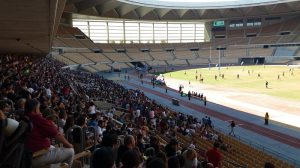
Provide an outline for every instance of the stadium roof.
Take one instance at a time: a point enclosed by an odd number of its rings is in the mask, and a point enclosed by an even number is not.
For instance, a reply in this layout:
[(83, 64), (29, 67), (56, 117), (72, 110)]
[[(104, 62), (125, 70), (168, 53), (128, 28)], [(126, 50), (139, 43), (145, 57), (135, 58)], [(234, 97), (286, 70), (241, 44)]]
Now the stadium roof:
[(296, 1), (294, 0), (149, 0), (118, 0), (118, 1), (131, 4), (150, 7), (162, 8), (166, 8), (187, 9), (209, 9), (228, 8), (247, 7), (252, 6), (256, 6), (270, 4), (275, 4)]
[(300, 14), (300, 1), (290, 0), (68, 0), (65, 8), (65, 12), (74, 13), (92, 16), (97, 16), (115, 18), (142, 20), (207, 20), (225, 18), (257, 17), (274, 15), (295, 14)]
[(0, 10), (0, 53), (24, 53), (29, 54), (44, 55), (48, 53), (51, 47), (52, 39), (58, 27), (58, 24), (65, 5), (63, 1), (57, 0), (32, 0), (28, 1), (18, 0), (11, 0), (7, 1), (1, 1)]

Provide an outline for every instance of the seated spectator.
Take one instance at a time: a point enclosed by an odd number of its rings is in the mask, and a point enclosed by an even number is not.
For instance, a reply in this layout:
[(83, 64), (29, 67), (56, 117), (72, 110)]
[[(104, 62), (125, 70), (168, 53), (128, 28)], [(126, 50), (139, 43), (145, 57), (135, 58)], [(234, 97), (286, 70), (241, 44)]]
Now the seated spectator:
[(264, 168), (275, 168), (275, 167), (272, 163), (268, 162), (266, 162), (264, 166)]
[(0, 110), (7, 116), (8, 116), (11, 110), (11, 106), (9, 105), (8, 101), (4, 100), (0, 100)]
[(145, 149), (145, 146), (143, 138), (143, 134), (138, 134), (137, 137), (137, 142), (136, 146), (138, 147), (140, 152), (143, 153), (144, 153)]
[(91, 163), (93, 168), (111, 168), (115, 167), (115, 154), (113, 148), (109, 147), (102, 147), (95, 150), (93, 155), (92, 158), (92, 163)]
[(118, 139), (117, 135), (113, 134), (109, 134), (105, 135), (102, 139), (102, 142), (100, 147), (110, 147), (114, 149), (112, 150), (116, 150), (119, 146), (118, 147), (119, 143), (118, 145)]
[(80, 127), (81, 128), (74, 128), (72, 131), (72, 135), (71, 133), (72, 139), (72, 144), (74, 145), (75, 153), (81, 152), (82, 148), (81, 150), (81, 144), (83, 143), (81, 139), (81, 136), (84, 136), (86, 144), (84, 144), (84, 148), (86, 145), (87, 147), (89, 142), (88, 139), (86, 135), (86, 127), (87, 129), (86, 122), (86, 118), (83, 116), (81, 116), (77, 118), (76, 125)]
[(26, 99), (22, 98), (18, 100), (17, 104), (17, 108), (14, 113), (15, 113), (16, 120), (19, 121), (22, 116), (23, 118), (24, 113), (25, 103), (26, 103)]
[(165, 168), (167, 167), (165, 162), (163, 161), (164, 160), (158, 157), (153, 157), (148, 159), (146, 164), (146, 168)]
[(129, 150), (125, 152), (122, 156), (122, 157), (121, 161), (123, 166), (121, 167), (124, 168), (138, 168), (140, 164), (142, 161), (141, 162), (141, 157), (139, 153), (135, 150)]
[(174, 157), (170, 157), (168, 160), (168, 168), (180, 168), (181, 166), (180, 167), (180, 162), (177, 156), (172, 156)]
[(206, 162), (208, 161), (204, 161), (201, 163), (201, 167), (204, 168), (214, 168), (213, 164), (211, 163)]
[[(73, 162), (74, 152), (73, 145), (68, 142), (61, 133), (59, 133), (56, 127), (50, 122), (43, 117), (40, 111), (40, 103), (36, 99), (32, 99), (27, 101), (25, 105), (25, 115), (27, 115), (32, 123), (33, 127), (31, 133), (26, 137), (25, 144), (25, 148), (33, 153), (44, 149), (48, 150), (48, 152), (38, 157), (33, 159), (32, 163), (32, 167), (39, 167), (48, 166), (52, 164), (56, 164), (58, 163), (65, 162), (69, 164), (69, 167), (71, 167)], [(51, 146), (50, 138), (54, 138), (58, 141), (62, 143), (65, 147), (58, 148)]]
[(63, 110), (62, 109), (59, 113), (58, 118), (59, 116), (58, 124), (59, 128), (64, 128), (64, 127), (66, 123), (67, 115), (65, 111)]
[(135, 148), (135, 140), (133, 136), (131, 135), (129, 135), (125, 137), (124, 140), (124, 145), (121, 145), (118, 150), (117, 161), (117, 165), (119, 164), (122, 158), (124, 153), (129, 150), (133, 150), (131, 149)]
[(164, 152), (160, 152), (155, 156), (158, 158), (162, 159), (165, 164), (167, 165), (167, 157), (165, 153)]
[(169, 143), (165, 146), (165, 150), (167, 157), (169, 157), (176, 156), (178, 148), (178, 141), (175, 139), (171, 139)]
[(64, 133), (66, 133), (68, 129), (74, 126), (75, 124), (74, 117), (68, 117), (66, 120), (65, 126), (63, 127), (64, 131)]
[(151, 136), (150, 139), (150, 147), (145, 150), (145, 154), (148, 156), (154, 156), (161, 151), (160, 146), (159, 140), (158, 137), (154, 136)]
[(223, 156), (219, 150), (220, 145), (219, 142), (215, 142), (214, 145), (213, 149), (210, 149), (210, 150), (206, 152), (206, 157), (208, 162), (212, 163), (214, 167), (218, 167), (220, 168), (222, 166), (222, 162)]
[(197, 168), (198, 164), (197, 156), (197, 152), (193, 149), (187, 149), (187, 150), (183, 152), (182, 156), (183, 156), (185, 161), (184, 168)]

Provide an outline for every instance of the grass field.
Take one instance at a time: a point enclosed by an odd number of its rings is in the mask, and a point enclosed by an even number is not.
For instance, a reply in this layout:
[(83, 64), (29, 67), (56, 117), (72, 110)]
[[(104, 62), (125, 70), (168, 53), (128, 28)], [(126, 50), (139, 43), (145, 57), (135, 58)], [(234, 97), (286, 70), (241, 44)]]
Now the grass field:
[[(200, 77), (200, 73), (203, 80), (203, 84), (213, 85), (228, 88), (233, 88), (241, 90), (260, 93), (300, 101), (300, 68), (291, 68), (287, 66), (262, 66), (244, 66), (222, 67), (220, 70), (216, 67), (210, 69), (206, 68), (198, 69), (193, 69), (170, 72), (164, 74), (165, 77), (178, 79), (183, 80), (188, 80), (192, 82), (197, 82), (202, 83), (199, 81)], [(269, 84), (267, 90), (266, 86), (266, 80)], [(224, 79), (219, 75), (220, 74), (224, 74)], [(217, 76), (217, 80), (215, 80), (215, 75)], [(198, 76), (196, 81), (196, 75)], [(239, 75), (239, 78), (236, 76)]]

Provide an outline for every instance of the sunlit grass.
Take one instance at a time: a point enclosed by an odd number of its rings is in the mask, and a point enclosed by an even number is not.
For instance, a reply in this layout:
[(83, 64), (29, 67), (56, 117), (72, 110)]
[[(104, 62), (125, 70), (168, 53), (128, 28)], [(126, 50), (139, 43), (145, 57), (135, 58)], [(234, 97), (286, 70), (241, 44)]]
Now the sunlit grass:
[[(203, 80), (203, 84), (207, 84), (212, 85), (229, 88), (234, 88), (247, 91), (260, 93), (289, 99), (300, 100), (300, 68), (291, 68), (287, 66), (262, 66), (246, 66), (222, 67), (220, 70), (216, 67), (209, 69), (208, 68), (184, 70), (173, 72), (166, 73), (164, 77), (169, 77), (182, 80), (188, 80), (194, 83), (195, 82), (202, 83), (199, 81), (200, 77), (200, 73)], [(267, 80), (269, 84), (267, 90), (265, 84)], [(224, 74), (224, 79), (218, 74)], [(217, 75), (217, 80), (215, 80), (215, 75)], [(198, 76), (196, 81), (196, 75)], [(260, 74), (260, 77), (257, 75)], [(239, 78), (236, 76), (239, 75)]]

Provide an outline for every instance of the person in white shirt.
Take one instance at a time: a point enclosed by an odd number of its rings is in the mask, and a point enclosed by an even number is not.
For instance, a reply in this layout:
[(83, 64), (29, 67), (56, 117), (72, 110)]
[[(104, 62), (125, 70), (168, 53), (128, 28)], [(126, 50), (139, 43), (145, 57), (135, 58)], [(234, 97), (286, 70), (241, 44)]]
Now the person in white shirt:
[(51, 99), (52, 93), (50, 87), (47, 87), (46, 89), (46, 93), (49, 99), (50, 97)]
[(140, 117), (140, 110), (138, 108), (135, 112), (135, 117), (138, 118)]

